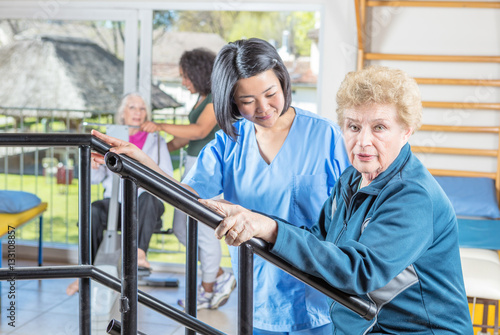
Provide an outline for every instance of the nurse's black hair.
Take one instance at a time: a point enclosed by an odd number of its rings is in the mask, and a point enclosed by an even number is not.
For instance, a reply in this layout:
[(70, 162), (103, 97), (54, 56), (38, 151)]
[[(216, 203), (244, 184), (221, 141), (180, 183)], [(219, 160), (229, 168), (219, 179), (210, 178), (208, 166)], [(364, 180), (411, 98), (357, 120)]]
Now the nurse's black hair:
[(255, 38), (250, 38), (229, 43), (221, 49), (215, 60), (211, 78), (213, 101), (216, 118), (221, 129), (235, 141), (238, 135), (233, 125), (233, 123), (242, 117), (233, 99), (236, 84), (238, 80), (252, 77), (269, 70), (272, 69), (279, 80), (284, 94), (284, 106), (281, 115), (289, 109), (291, 102), (291, 82), (289, 74), (283, 62), (276, 49), (270, 44), (263, 40)]

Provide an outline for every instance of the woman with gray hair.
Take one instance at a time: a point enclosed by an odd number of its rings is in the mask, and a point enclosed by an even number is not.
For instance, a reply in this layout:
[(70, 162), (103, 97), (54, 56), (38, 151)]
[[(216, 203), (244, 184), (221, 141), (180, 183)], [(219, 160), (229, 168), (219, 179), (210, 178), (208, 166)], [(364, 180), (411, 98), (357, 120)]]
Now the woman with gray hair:
[[(129, 93), (123, 97), (115, 114), (115, 123), (128, 126), (129, 141), (134, 144), (161, 167), (169, 175), (174, 174), (171, 159), (164, 139), (157, 133), (149, 133), (140, 131), (140, 126), (146, 121), (151, 119), (151, 113), (143, 97), (138, 93)], [(147, 252), (150, 240), (156, 226), (161, 223), (161, 217), (164, 212), (164, 206), (162, 201), (142, 189), (138, 189), (138, 263), (139, 269), (150, 274), (151, 270), (150, 264), (147, 259)], [(92, 160), (92, 167), (91, 180), (92, 184), (102, 183), (104, 190), (103, 199), (91, 203), (92, 251), (91, 249), (92, 262), (94, 262), (98, 249), (103, 239), (103, 233), (107, 226), (108, 214), (110, 205), (113, 174), (107, 167)], [(67, 287), (67, 294), (71, 295), (78, 291), (78, 280)], [(118, 224), (121, 221), (118, 215)]]

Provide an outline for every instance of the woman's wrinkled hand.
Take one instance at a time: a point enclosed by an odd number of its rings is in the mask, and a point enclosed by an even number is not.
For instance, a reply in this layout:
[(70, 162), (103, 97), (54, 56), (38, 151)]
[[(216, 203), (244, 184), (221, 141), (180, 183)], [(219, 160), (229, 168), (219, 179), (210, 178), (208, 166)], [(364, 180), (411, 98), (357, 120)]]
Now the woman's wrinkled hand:
[(200, 199), (199, 201), (206, 206), (219, 214), (224, 218), (215, 230), (216, 237), (220, 239), (224, 236), (227, 244), (233, 246), (238, 246), (243, 243), (254, 237), (261, 238), (268, 242), (275, 243), (277, 232), (277, 223), (269, 217), (250, 211), (238, 205), (231, 204), (230, 202), (223, 200), (212, 200)]

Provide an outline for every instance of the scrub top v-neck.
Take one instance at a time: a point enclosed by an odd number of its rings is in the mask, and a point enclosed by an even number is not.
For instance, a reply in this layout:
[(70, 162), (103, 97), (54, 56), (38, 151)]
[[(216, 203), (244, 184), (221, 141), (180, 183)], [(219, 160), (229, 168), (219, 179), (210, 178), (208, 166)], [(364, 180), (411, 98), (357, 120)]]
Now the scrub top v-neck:
[[(201, 198), (211, 198), (223, 193), (226, 200), (252, 210), (280, 217), (298, 226), (312, 226), (340, 174), (349, 164), (339, 127), (329, 120), (295, 107), (296, 115), (288, 135), (278, 153), (269, 165), (261, 156), (255, 137), (254, 124), (243, 118), (234, 124), (238, 135), (236, 142), (221, 131), (217, 132), (214, 140), (207, 144), (201, 152), (196, 163), (183, 181), (194, 189)], [(326, 298), (314, 289), (306, 285), (259, 257), (254, 259), (254, 327), (271, 331), (288, 331), (319, 327), (330, 322)], [(237, 248), (230, 247), (233, 271), (237, 272)], [(270, 319), (269, 314), (274, 315), (276, 319)]]
[[(268, 166), (273, 164), (273, 163), (280, 154), (281, 150), (288, 150), (282, 148), (287, 145), (288, 139), (291, 135), (292, 131), (293, 133), (295, 117), (294, 117), (290, 128), (286, 137), (277, 153), (272, 160), (268, 163), (264, 158), (260, 152), (260, 149), (259, 144), (257, 140), (257, 132), (255, 129), (255, 124), (254, 127), (254, 131), (249, 133), (250, 138), (249, 142), (253, 144), (252, 149), (258, 151), (260, 156), (263, 163)], [(294, 115), (296, 111), (293, 111)], [(292, 113), (293, 112), (288, 112), (288, 113)]]

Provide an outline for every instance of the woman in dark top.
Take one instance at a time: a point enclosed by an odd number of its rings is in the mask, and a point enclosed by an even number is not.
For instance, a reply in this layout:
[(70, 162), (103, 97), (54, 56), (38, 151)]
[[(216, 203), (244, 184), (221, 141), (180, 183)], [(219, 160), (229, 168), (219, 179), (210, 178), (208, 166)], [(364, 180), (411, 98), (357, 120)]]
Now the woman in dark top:
[[(187, 156), (185, 160), (185, 174), (189, 171), (195, 162), (199, 153), (204, 146), (214, 138), (215, 133), (219, 128), (216, 121), (212, 99), (210, 78), (216, 54), (206, 49), (200, 48), (184, 52), (180, 60), (179, 69), (182, 80), (182, 85), (188, 89), (192, 94), (198, 94), (198, 99), (188, 116), (190, 125), (161, 124), (152, 122), (147, 122), (142, 125), (141, 130), (149, 132), (164, 131), (175, 137), (167, 143), (169, 151), (174, 151), (187, 145)], [(214, 237), (213, 230), (204, 225), (199, 225), (198, 231), (199, 251), (199, 257), (202, 273), (202, 282), (198, 292), (198, 309), (205, 308), (215, 309), (224, 304), (227, 300), (236, 283), (234, 276), (230, 273), (226, 273), (220, 268), (221, 254), (220, 242)], [(185, 245), (186, 241), (186, 215), (178, 210), (174, 211), (173, 229), (174, 233), (181, 243)], [(184, 301), (179, 299), (179, 305), (184, 306)]]

